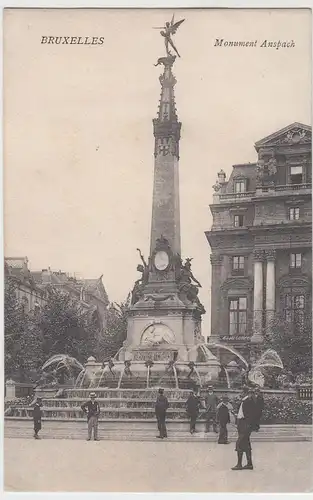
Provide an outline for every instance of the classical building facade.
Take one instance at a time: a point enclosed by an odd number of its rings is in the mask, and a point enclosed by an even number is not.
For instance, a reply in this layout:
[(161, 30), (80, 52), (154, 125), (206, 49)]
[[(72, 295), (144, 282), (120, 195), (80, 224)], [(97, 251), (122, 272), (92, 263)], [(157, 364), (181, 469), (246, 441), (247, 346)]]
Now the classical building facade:
[(252, 344), (261, 344), (265, 333), (276, 316), (283, 316), (286, 321), (304, 321), (307, 313), (311, 310), (312, 247), (311, 231), (312, 219), (311, 192), (311, 127), (298, 123), (294, 123), (256, 142), (255, 147), (258, 157), (256, 163), (234, 165), (228, 181), (223, 170), (218, 175), (218, 180), (214, 186), (213, 203), (210, 207), (213, 218), (211, 230), (205, 233), (211, 248), (212, 281), (211, 296), (211, 341), (231, 345), (248, 356)]
[(96, 319), (100, 330), (104, 330), (106, 325), (107, 311), (109, 300), (102, 281), (102, 277), (94, 279), (77, 279), (61, 271), (52, 271), (50, 268), (39, 271), (31, 271), (28, 266), (28, 261), (27, 257), (13, 258), (5, 258), (5, 279), (9, 279), (13, 280), (16, 286), (16, 294), (19, 301), (24, 304), (26, 311), (33, 311), (44, 306), (47, 300), (50, 287), (62, 290), (78, 300), (81, 308), (92, 318)]

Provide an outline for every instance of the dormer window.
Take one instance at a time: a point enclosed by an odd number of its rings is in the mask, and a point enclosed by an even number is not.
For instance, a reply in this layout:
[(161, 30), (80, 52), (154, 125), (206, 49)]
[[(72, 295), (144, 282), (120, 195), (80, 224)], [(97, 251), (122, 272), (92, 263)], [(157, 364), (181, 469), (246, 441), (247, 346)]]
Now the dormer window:
[(246, 180), (244, 179), (240, 179), (242, 180), (236, 180), (234, 184), (234, 189), (235, 193), (241, 193), (246, 192)]
[(303, 182), (303, 167), (301, 166), (291, 166), (290, 169), (290, 183), (293, 184), (302, 184)]

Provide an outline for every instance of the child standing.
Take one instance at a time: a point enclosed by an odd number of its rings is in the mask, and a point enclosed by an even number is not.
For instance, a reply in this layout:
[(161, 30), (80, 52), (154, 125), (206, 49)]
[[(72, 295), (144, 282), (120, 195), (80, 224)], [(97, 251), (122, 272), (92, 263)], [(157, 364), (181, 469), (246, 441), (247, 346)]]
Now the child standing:
[(41, 429), (42, 409), (41, 411), (42, 403), (42, 399), (38, 397), (34, 406), (33, 412), (34, 432), (34, 438), (36, 439), (40, 439), (40, 436), (39, 438), (38, 433)]

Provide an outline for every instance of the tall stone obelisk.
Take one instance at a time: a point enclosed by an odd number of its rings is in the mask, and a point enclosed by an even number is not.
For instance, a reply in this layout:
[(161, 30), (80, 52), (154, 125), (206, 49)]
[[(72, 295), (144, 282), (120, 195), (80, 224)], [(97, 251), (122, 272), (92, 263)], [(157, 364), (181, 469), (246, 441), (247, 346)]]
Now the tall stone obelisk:
[(153, 129), (155, 141), (154, 152), (154, 175), (150, 247), (150, 264), (147, 291), (154, 290), (154, 292), (167, 291), (177, 292), (177, 288), (175, 272), (178, 257), (181, 253), (180, 219), (179, 184), (179, 145), (181, 124), (178, 120), (175, 103), (174, 90), (176, 80), (172, 72), (172, 68), (176, 58), (175, 56), (169, 55), (159, 60), (165, 69), (159, 78), (161, 86), (161, 94), (157, 116), (153, 121)]
[(164, 72), (159, 78), (161, 85), (161, 95), (157, 118), (153, 119), (153, 125), (155, 141), (155, 147), (154, 154), (155, 158), (154, 173), (153, 198), (151, 233), (151, 241), (150, 254), (152, 254), (157, 240), (161, 234), (167, 239), (173, 252), (177, 254), (181, 254), (180, 227), (179, 186), (179, 145), (181, 124), (178, 120), (175, 104), (174, 89), (176, 80), (172, 72), (172, 67), (176, 57), (167, 57), (164, 61)]
[(154, 154), (154, 174), (150, 250), (148, 262), (139, 251), (142, 263), (137, 268), (142, 274), (141, 278), (136, 282), (132, 294), (132, 305), (129, 312), (127, 338), (124, 345), (128, 358), (137, 361), (151, 358), (161, 361), (169, 360), (173, 357), (178, 360), (192, 361), (196, 351), (191, 348), (201, 340), (201, 316), (205, 311), (197, 296), (200, 285), (191, 272), (191, 258), (183, 264), (181, 257), (179, 186), (179, 146), (181, 126), (177, 116), (174, 94), (175, 79), (172, 70), (176, 57), (168, 49), (169, 43), (178, 55), (170, 37), (182, 20), (174, 25), (172, 20), (172, 25), (166, 22), (168, 32), (164, 32), (166, 51), (166, 57), (161, 57), (156, 66), (163, 65), (163, 72), (160, 76), (161, 94), (157, 116), (153, 121), (153, 129), (155, 141)]

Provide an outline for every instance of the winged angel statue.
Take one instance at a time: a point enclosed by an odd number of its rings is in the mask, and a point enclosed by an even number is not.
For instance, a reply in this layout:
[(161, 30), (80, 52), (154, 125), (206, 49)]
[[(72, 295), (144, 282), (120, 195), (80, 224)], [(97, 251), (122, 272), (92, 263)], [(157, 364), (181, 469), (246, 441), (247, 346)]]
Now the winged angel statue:
[(172, 35), (175, 35), (178, 28), (184, 21), (185, 19), (175, 22), (174, 21), (174, 13), (171, 22), (166, 22), (164, 27), (156, 27), (153, 29), (163, 29), (160, 33), (164, 38), (167, 57), (171, 56), (172, 55), (169, 49), (169, 45), (170, 45), (177, 55), (180, 57), (180, 55), (172, 40)]

